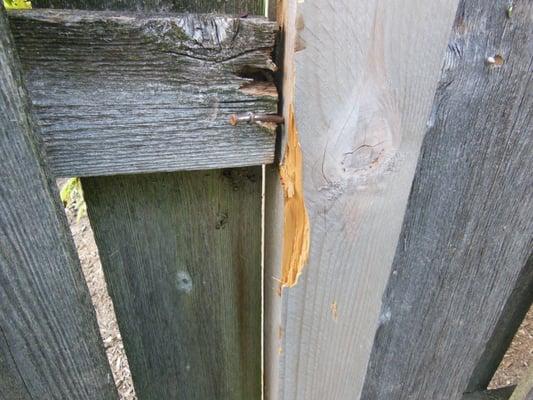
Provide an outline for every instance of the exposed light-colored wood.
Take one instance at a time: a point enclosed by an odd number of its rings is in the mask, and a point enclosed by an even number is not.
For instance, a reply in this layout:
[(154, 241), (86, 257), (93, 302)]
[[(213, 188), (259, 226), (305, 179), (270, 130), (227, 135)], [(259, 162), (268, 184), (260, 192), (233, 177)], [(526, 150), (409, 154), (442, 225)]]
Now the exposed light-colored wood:
[(187, 15), (171, 14), (147, 16), (125, 12), (105, 12), (50, 10), (31, 10), (10, 13), (10, 21), (33, 104), (33, 109), (40, 125), (52, 169), (57, 176), (87, 176), (232, 167), (271, 163), (274, 156), (275, 134), (272, 126), (246, 123), (233, 128), (228, 122), (230, 114), (241, 112), (275, 113), (277, 109), (277, 95), (270, 77), (275, 69), (271, 55), (278, 25), (264, 19), (206, 15)]
[(96, 399), (117, 400), (116, 390), (97, 327), (95, 315), (54, 181), (44, 160), (44, 152), (30, 109), (3, 6), (0, 4), (0, 400), (70, 399), (91, 400)]
[(282, 164), (279, 169), (280, 178), (284, 197), (284, 217), (283, 250), (281, 274), (281, 287), (292, 287), (296, 285), (306, 263), (308, 259), (310, 234), (309, 221), (303, 190), (303, 170), (302, 151), (298, 139), (298, 135), (292, 106), (288, 113), (287, 130), (288, 135)]
[[(291, 122), (281, 127), (276, 149), (277, 159), (265, 168), (265, 207), (264, 246), (264, 365), (264, 400), (279, 400), (280, 380), (283, 369), (279, 359), (283, 353), (283, 347), (284, 328), (281, 323), (282, 313), (282, 303), (281, 298), (282, 292), (283, 258), (287, 218), (286, 212), (287, 204), (281, 181), (280, 163), (284, 160), (289, 135), (293, 135), (293, 151), (300, 154), (293, 154), (293, 158), (301, 158), (301, 151), (295, 119), (293, 102), (294, 94), (294, 58), (296, 7), (296, 1), (274, 1), (276, 5), (276, 18), (281, 30), (277, 56), (280, 60), (282, 96), (282, 106), (281, 111), (286, 120)], [(308, 225), (309, 221), (302, 192), (300, 202), (300, 215), (305, 211)], [(298, 270), (300, 274), (305, 266), (300, 264)], [(301, 165), (298, 173), (303, 180)], [(299, 218), (300, 223), (306, 220)], [(289, 133), (289, 126), (293, 128)], [(274, 18), (271, 12), (270, 18)]]

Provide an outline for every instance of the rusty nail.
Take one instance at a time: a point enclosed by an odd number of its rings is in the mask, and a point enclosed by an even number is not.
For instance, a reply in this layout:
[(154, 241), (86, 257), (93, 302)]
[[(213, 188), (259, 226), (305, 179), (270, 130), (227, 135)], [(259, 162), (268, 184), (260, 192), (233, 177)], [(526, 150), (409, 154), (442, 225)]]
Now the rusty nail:
[(229, 121), (231, 125), (235, 126), (241, 122), (251, 123), (260, 122), (270, 122), (278, 124), (282, 124), (284, 121), (284, 117), (276, 114), (263, 114), (257, 113), (250, 112), (246, 113), (240, 114), (235, 114), (231, 115)]

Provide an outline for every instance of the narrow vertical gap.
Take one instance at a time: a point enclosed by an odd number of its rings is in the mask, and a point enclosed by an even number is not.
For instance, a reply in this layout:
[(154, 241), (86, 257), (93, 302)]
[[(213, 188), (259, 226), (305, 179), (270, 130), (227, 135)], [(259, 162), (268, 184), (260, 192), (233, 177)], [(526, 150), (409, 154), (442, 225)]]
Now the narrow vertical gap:
[[(78, 256), (95, 311), (100, 333), (118, 392), (120, 400), (138, 400), (133, 385), (129, 364), (124, 348), (116, 317), (114, 306), (108, 291), (92, 229), (85, 211), (84, 201), (80, 186), (73, 189), (70, 193), (68, 201), (64, 206), (72, 236), (74, 240)], [(61, 179), (56, 180), (60, 191), (70, 179)]]
[(264, 347), (265, 323), (265, 291), (264, 287), (265, 271), (265, 201), (266, 179), (266, 167), (263, 163), (262, 167), (261, 182), (262, 182), (261, 187), (261, 357), (261, 399), (264, 400), (265, 370), (265, 352)]
[(489, 384), (489, 389), (493, 389), (508, 386), (517, 385), (526, 373), (528, 369), (533, 363), (533, 306), (530, 306), (529, 310), (513, 338), (513, 339)]
[[(476, 367), (471, 376), (466, 392), (473, 392), (499, 386), (502, 381), (514, 383), (512, 379), (502, 378), (503, 375), (517, 375), (506, 368), (512, 366), (507, 364), (510, 355), (509, 351), (527, 351), (527, 347), (517, 346), (516, 338), (520, 338), (522, 328), (528, 326), (528, 332), (525, 336), (529, 338), (525, 344), (531, 350), (533, 343), (533, 330), (531, 318), (533, 318), (531, 308), (533, 301), (533, 259), (533, 252), (527, 259), (516, 281), (514, 289), (507, 299), (491, 337), (488, 341), (485, 349), (478, 362)], [(529, 362), (533, 362), (530, 356)]]
[[(265, 209), (266, 205), (265, 201), (266, 185), (266, 165), (262, 163), (261, 176), (261, 351), (261, 400), (264, 400), (265, 396), (265, 315), (265, 290), (264, 286), (265, 280)], [(275, 12), (275, 8), (269, 2), (273, 0), (264, 0), (264, 15), (266, 18), (273, 19), (270, 13)]]

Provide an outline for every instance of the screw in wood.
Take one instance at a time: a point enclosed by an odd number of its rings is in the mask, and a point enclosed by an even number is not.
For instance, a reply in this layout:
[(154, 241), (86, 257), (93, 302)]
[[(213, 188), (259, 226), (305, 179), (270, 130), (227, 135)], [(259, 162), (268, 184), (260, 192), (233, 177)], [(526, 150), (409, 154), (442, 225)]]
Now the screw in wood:
[(249, 112), (248, 113), (238, 114), (234, 114), (230, 116), (229, 121), (231, 125), (236, 126), (237, 124), (247, 122), (245, 123), (265, 122), (269, 122), (273, 123), (280, 124), (284, 123), (284, 117), (276, 114), (265, 114)]

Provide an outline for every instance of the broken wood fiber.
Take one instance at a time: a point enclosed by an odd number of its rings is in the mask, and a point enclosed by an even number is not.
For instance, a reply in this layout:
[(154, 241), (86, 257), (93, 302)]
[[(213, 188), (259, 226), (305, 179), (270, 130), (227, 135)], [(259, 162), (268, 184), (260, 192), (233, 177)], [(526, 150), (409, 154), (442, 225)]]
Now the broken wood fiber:
[(284, 134), (282, 138), (282, 148), (281, 163), (279, 167), (280, 187), (271, 186), (271, 190), (283, 193), (283, 216), (282, 221), (276, 221), (275, 225), (283, 226), (281, 261), (281, 287), (292, 287), (296, 285), (308, 259), (310, 242), (310, 226), (308, 214), (305, 203), (303, 179), (303, 156), (300, 144), (294, 108), (295, 76), (294, 54), (297, 35), (294, 28), (296, 26), (295, 3), (287, 1), (280, 1), (277, 7), (277, 20), (280, 27), (284, 45), (282, 89), (283, 95), (283, 114), (285, 118)]
[(308, 215), (305, 205), (303, 189), (303, 157), (299, 142), (293, 107), (288, 107), (288, 118), (286, 130), (287, 138), (284, 160), (280, 168), (280, 175), (284, 196), (284, 220), (282, 266), (282, 273), (281, 282), (283, 287), (291, 287), (297, 284), (299, 277), (308, 258), (310, 229)]

